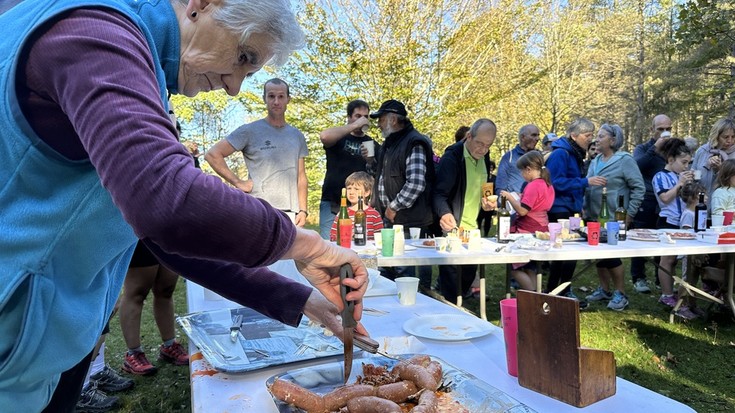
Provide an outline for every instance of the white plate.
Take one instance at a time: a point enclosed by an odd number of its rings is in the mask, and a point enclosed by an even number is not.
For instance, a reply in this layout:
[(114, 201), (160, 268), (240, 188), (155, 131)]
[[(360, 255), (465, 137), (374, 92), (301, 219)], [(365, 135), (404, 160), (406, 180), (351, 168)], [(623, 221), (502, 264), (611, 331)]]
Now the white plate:
[(435, 245), (425, 245), (422, 243), (426, 240), (414, 240), (410, 245), (419, 248), (434, 249), (436, 248)]
[(492, 326), (488, 323), (478, 318), (469, 315), (451, 314), (435, 314), (437, 315), (426, 316), (410, 319), (403, 324), (404, 331), (415, 336), (443, 341), (458, 341), (467, 340), (484, 336), (488, 334), (492, 331)]

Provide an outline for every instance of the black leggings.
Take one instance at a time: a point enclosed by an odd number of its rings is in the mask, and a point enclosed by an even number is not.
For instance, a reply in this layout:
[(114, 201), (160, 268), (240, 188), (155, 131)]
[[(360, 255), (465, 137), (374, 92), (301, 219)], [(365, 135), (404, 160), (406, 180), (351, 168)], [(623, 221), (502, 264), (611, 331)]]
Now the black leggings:
[(74, 413), (76, 409), (76, 405), (80, 397), (85, 379), (92, 360), (93, 350), (80, 361), (77, 365), (62, 373), (60, 380), (53, 394), (50, 402), (41, 413)]

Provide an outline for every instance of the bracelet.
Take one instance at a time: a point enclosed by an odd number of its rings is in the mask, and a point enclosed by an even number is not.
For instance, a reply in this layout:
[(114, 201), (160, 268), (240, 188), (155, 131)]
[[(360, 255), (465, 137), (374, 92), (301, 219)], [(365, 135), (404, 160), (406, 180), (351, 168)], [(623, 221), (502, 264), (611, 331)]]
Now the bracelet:
[(297, 213), (297, 215), (300, 213), (304, 213), (306, 218), (307, 216), (308, 218), (308, 214), (309, 215), (307, 211), (302, 209), (303, 210), (299, 210)]

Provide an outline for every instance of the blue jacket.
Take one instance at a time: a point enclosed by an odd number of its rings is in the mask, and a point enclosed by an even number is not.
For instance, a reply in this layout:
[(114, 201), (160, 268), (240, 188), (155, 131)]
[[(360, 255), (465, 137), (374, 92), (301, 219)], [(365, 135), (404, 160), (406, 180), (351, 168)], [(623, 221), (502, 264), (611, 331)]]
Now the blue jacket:
[[(636, 215), (645, 195), (645, 184), (637, 164), (630, 153), (622, 151), (617, 151), (612, 156), (601, 168), (600, 164), (602, 155), (599, 155), (592, 160), (587, 173), (587, 177), (602, 176), (607, 179), (607, 198), (608, 209), (611, 215), (617, 207), (617, 200), (619, 195), (624, 195), (624, 204), (628, 216), (632, 217)], [(598, 218), (601, 207), (602, 186), (588, 186), (585, 192), (584, 201), (584, 209), (587, 217)]]
[(569, 213), (571, 217), (575, 213), (581, 213), (583, 205), (584, 190), (588, 185), (588, 181), (586, 177), (582, 177), (580, 161), (576, 155), (571, 145), (566, 137), (562, 137), (552, 143), (552, 151), (545, 163), (550, 175), (551, 181), (555, 191), (555, 199), (549, 213)]
[(35, 29), (67, 10), (88, 6), (105, 6), (119, 11), (138, 26), (153, 50), (156, 73), (163, 103), (167, 93), (164, 72), (160, 62), (165, 59), (178, 68), (179, 31), (171, 3), (166, 0), (130, 0), (130, 5), (122, 0), (25, 0), (0, 15), (3, 34), (0, 38), (3, 53), (0, 66), (0, 128), (3, 132), (0, 144), (0, 210), (2, 214), (0, 221), (0, 407), (21, 412), (39, 412), (47, 405), (63, 371), (70, 369), (92, 350), (113, 310), (137, 239), (120, 212), (89, 161), (71, 161), (61, 156), (42, 141), (30, 130), (20, 110), (14, 84), (24, 43)]
[(521, 193), (521, 188), (525, 182), (516, 166), (517, 160), (526, 153), (521, 149), (520, 145), (516, 145), (515, 147), (503, 155), (498, 165), (496, 181), (495, 182), (495, 191), (498, 196), (501, 190), (505, 190), (509, 192)]

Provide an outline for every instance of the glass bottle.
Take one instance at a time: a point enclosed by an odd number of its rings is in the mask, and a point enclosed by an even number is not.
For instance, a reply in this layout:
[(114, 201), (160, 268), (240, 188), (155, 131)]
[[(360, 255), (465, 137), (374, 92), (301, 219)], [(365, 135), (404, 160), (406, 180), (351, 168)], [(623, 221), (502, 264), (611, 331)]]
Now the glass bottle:
[(618, 195), (617, 207), (615, 211), (615, 219), (619, 225), (619, 241), (625, 241), (627, 238), (626, 226), (627, 218), (627, 211), (624, 205), (624, 197), (623, 193)]
[(352, 223), (347, 208), (346, 189), (342, 187), (340, 206), (340, 210), (338, 215), (337, 236), (337, 244), (346, 248), (351, 248), (352, 228)]
[(601, 231), (605, 226), (608, 221), (609, 221), (610, 217), (607, 201), (607, 190), (604, 186), (602, 190), (601, 207), (600, 212), (598, 218), (598, 222), (600, 223)]
[(353, 238), (355, 245), (360, 246), (366, 245), (367, 235), (366, 213), (363, 208), (363, 199), (362, 195), (359, 195), (358, 200), (358, 208), (354, 215), (354, 223)]
[(498, 212), (498, 221), (496, 237), (498, 243), (508, 243), (510, 240), (509, 234), (510, 234), (511, 219), (511, 215), (506, 206), (506, 198), (501, 196), (499, 199), (500, 202)]
[(701, 192), (697, 195), (699, 195), (699, 199), (697, 205), (695, 206), (694, 227), (695, 232), (705, 231), (707, 227), (707, 207), (704, 200), (705, 194)]

